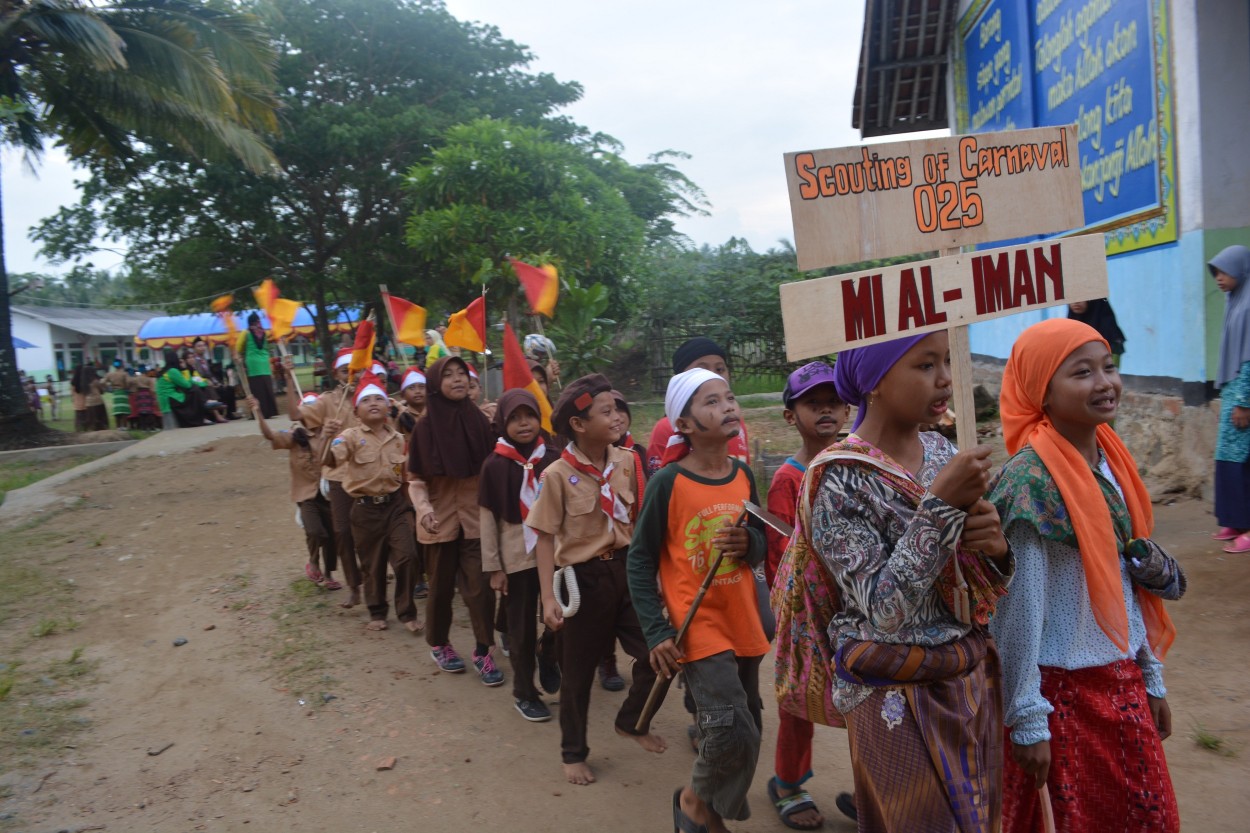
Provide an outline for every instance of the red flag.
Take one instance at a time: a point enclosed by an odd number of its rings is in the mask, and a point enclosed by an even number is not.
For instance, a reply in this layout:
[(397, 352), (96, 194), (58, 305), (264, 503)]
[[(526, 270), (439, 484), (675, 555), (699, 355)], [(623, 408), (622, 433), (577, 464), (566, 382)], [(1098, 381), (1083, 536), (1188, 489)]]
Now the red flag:
[(519, 388), (529, 391), (538, 402), (542, 427), (549, 433), (553, 431), (551, 422), (552, 408), (547, 397), (539, 386), (530, 369), (529, 364), (517, 339), (509, 324), (505, 323), (503, 339), (504, 360), (502, 373), (504, 390)]
[(354, 374), (372, 367), (375, 338), (375, 322), (372, 312), (369, 317), (359, 325), (356, 332), (352, 350), (352, 356), (349, 366), (349, 371)]
[(513, 258), (508, 258), (523, 287), (530, 306), (533, 313), (539, 313), (552, 318), (558, 294), (559, 283), (557, 271), (553, 265), (547, 264), (541, 267), (536, 267)]
[(484, 352), (486, 347), (486, 317), (484, 297), (479, 296), (465, 308), (451, 315), (444, 337), (444, 343), (449, 346), (457, 346), (478, 353)]
[(425, 346), (426, 309), (410, 302), (384, 292), (383, 297), (388, 307), (395, 339), (400, 342), (421, 348)]

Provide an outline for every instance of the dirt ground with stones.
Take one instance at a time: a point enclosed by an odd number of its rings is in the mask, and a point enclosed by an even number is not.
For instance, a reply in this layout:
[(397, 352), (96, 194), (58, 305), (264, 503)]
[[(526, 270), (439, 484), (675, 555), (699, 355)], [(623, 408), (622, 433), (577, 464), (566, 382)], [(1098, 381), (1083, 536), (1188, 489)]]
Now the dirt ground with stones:
[[(687, 779), (693, 755), (683, 738), (687, 720), (678, 697), (670, 697), (655, 722), (671, 747), (658, 757), (613, 734), (610, 717), (623, 695), (596, 689), (592, 697), (591, 760), (600, 782), (588, 787), (571, 787), (560, 775), (557, 722), (527, 724), (514, 712), (508, 686), (486, 689), (473, 674), (438, 673), (423, 640), (400, 628), (366, 633), (364, 610), (337, 607), (342, 594), (319, 591), (302, 579), (303, 545), (287, 495), (287, 462), (252, 437), (231, 437), (194, 451), (121, 461), (61, 484), (56, 495), (71, 507), (31, 515), (0, 534), (0, 561), (31, 590), (27, 598), (7, 600), (0, 635), (0, 671), (19, 658), (26, 670), (60, 662), (83, 672), (44, 677), (42, 689), (14, 689), (0, 710), (11, 709), (0, 755), (0, 830), (45, 831), (425, 830), (663, 830), (671, 824), (671, 791)], [(1226, 555), (1207, 537), (1214, 524), (1207, 503), (1187, 500), (1157, 507), (1157, 538), (1182, 560), (1190, 579), (1188, 596), (1170, 608), (1180, 630), (1166, 672), (1176, 731), (1166, 747), (1186, 830), (1243, 831), (1250, 814), (1250, 709), (1245, 664), (1250, 637), (1250, 555)], [(826, 830), (853, 830), (851, 822), (834, 816), (833, 797), (851, 782), (845, 737), (837, 730), (818, 729), (811, 792), (830, 818)], [(732, 828), (743, 832), (784, 830), (765, 797), (776, 729), (776, 708), (767, 709), (762, 757), (751, 795), (753, 818)], [(76, 725), (39, 746), (37, 730), (23, 729), (21, 709), (81, 697)], [(453, 640), (466, 651), (472, 642), (460, 607)], [(1199, 727), (1224, 745), (1212, 752), (1194, 741)], [(36, 638), (46, 621), (65, 625)]]

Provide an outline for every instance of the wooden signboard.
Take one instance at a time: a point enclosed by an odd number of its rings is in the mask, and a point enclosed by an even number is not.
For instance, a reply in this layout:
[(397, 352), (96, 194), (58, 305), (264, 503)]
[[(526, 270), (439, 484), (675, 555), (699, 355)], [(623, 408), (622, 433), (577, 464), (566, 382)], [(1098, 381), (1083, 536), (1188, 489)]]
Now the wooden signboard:
[(796, 361), (904, 336), (943, 330), (1033, 309), (1106, 297), (1108, 292), (1104, 237), (1095, 234), (967, 253), (860, 272), (784, 284), (780, 288), (788, 360)]
[(1075, 125), (790, 153), (784, 156), (799, 269), (805, 271), (854, 262), (1065, 231), (1085, 225)]

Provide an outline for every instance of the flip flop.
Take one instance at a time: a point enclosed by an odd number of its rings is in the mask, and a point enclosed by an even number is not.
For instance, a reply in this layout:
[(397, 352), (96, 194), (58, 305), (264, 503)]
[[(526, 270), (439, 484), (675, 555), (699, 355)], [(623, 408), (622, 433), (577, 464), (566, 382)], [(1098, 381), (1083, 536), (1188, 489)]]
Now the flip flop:
[(324, 577), (319, 568), (310, 562), (306, 562), (305, 570), (306, 577), (315, 584), (320, 584), (324, 581)]
[(325, 581), (323, 585), (324, 589), (331, 591), (342, 589), (343, 585), (336, 580), (331, 578)]
[(1250, 552), (1250, 533), (1245, 533), (1238, 536), (1223, 547), (1223, 551), (1227, 553), (1246, 553)]
[(822, 828), (824, 824), (823, 817), (821, 822), (813, 826), (803, 826), (791, 821), (791, 817), (799, 813), (809, 810), (820, 812), (810, 794), (803, 790), (784, 797), (780, 795), (777, 779), (775, 776), (769, 779), (767, 786), (768, 795), (774, 806), (782, 823), (788, 828), (798, 830), (814, 830)]
[(704, 825), (696, 822), (684, 813), (681, 807), (680, 800), (684, 787), (678, 787), (673, 796), (673, 817), (675, 833), (708, 833), (708, 828)]
[(1211, 534), (1211, 539), (1218, 541), (1228, 541), (1233, 540), (1247, 531), (1245, 530), (1239, 530), (1228, 527), (1222, 527), (1216, 532)]

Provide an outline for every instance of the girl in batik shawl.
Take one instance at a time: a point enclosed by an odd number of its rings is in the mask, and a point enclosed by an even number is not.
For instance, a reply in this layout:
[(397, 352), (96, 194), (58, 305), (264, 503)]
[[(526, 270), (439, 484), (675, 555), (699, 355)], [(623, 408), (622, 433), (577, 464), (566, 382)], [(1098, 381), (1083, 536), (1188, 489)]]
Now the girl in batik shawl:
[(859, 831), (993, 833), (999, 822), (1002, 733), (997, 658), (982, 629), (1010, 574), (1011, 558), (993, 506), (983, 499), (989, 480), (988, 446), (959, 452), (940, 435), (919, 430), (944, 415), (952, 390), (948, 337), (943, 331), (842, 352), (835, 366), (835, 385), (841, 399), (859, 407), (852, 436), (815, 457), (808, 469), (800, 511), (814, 549), (838, 586), (842, 603), (828, 630), (835, 656), (834, 703), (845, 716), (851, 746)]
[(1151, 502), (1132, 456), (1110, 426), (1119, 405), (1121, 382), (1109, 345), (1092, 327), (1069, 319), (1051, 319), (1027, 328), (1015, 343), (1003, 377), (1001, 412), (1007, 450), (1013, 454), (990, 492), (1018, 565), (1011, 595), (1002, 602), (991, 627), (1001, 652), (1004, 670), (1005, 723), (1010, 729), (1011, 750), (1004, 777), (1004, 831), (1042, 831), (1042, 801), (1050, 800), (1058, 831), (1178, 831), (1178, 810), (1160, 742), (1172, 732), (1160, 662), (1176, 634), (1161, 599), (1177, 599), (1185, 590), (1185, 577), (1176, 562), (1149, 539), (1153, 524)]

